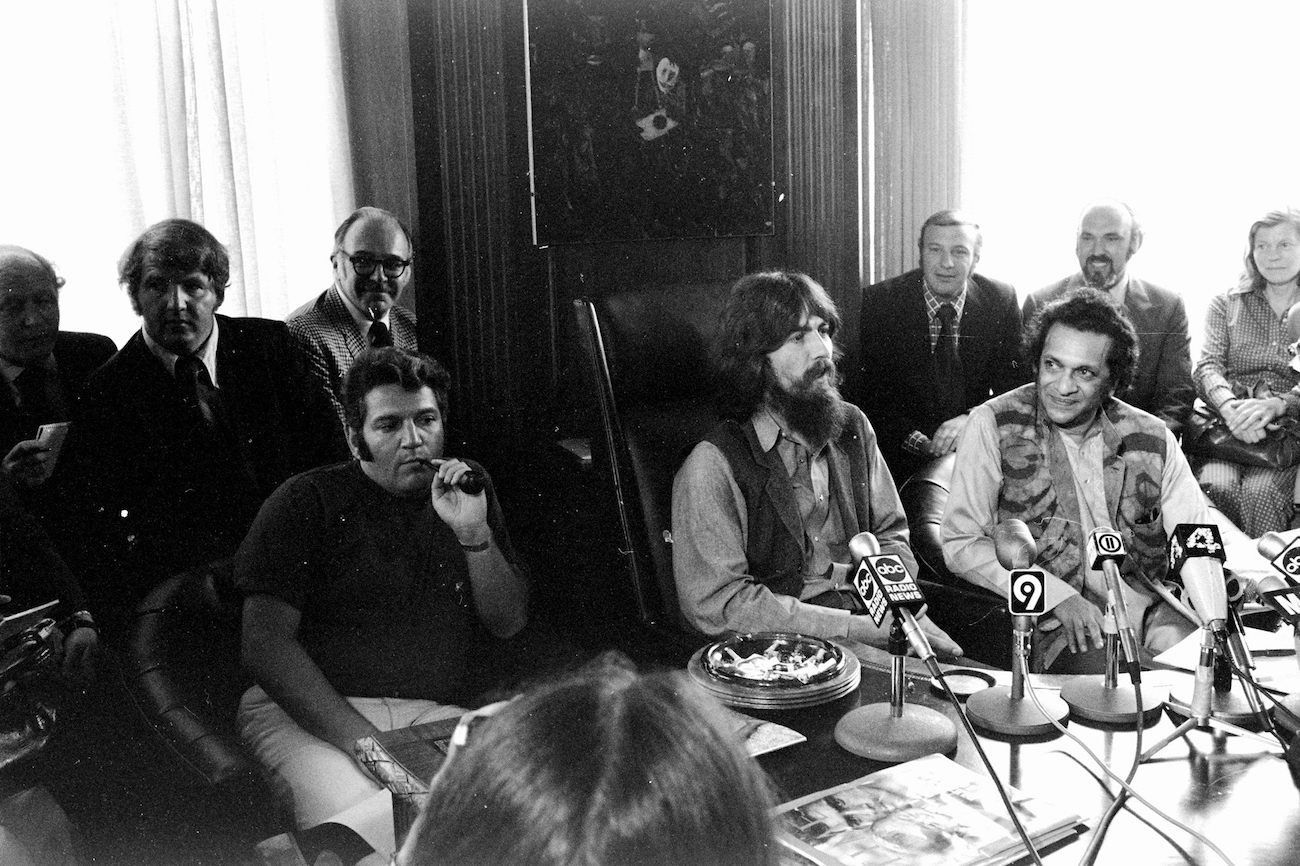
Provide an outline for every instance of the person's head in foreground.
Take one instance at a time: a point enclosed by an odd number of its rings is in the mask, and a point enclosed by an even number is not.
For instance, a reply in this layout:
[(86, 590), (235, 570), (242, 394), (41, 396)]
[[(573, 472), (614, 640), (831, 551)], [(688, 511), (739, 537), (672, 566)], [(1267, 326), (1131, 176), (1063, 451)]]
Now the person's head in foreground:
[(527, 692), (492, 715), (475, 719), (464, 744), (455, 748), (435, 778), (422, 811), (396, 859), (401, 866), (481, 864), (485, 866), (651, 866), (773, 866), (778, 862), (770, 790), (765, 776), (727, 727), (721, 708), (679, 672), (639, 674), (619, 655), (607, 655), (577, 672)]

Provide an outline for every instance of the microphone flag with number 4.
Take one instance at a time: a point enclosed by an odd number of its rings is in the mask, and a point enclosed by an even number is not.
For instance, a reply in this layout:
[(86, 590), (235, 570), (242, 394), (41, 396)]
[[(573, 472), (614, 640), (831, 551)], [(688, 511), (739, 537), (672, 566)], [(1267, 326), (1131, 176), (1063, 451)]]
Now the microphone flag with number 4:
[(1036, 616), (1044, 614), (1046, 609), (1044, 586), (1045, 582), (1044, 573), (1039, 569), (1016, 569), (1011, 572), (1008, 588), (1008, 609), (1011, 614), (1017, 616)]
[(1212, 524), (1194, 524), (1180, 523), (1175, 528), (1168, 541), (1168, 571), (1170, 576), (1179, 575), (1190, 558), (1209, 557), (1217, 560), (1221, 563), (1226, 561), (1226, 555), (1218, 527)]

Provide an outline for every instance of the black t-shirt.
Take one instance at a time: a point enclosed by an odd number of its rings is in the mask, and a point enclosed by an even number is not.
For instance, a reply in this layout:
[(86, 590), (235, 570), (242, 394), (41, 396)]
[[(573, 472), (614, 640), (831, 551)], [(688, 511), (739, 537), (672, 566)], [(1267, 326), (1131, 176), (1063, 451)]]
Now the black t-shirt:
[[(428, 495), (413, 499), (395, 498), (369, 479), (355, 461), (304, 472), (283, 483), (264, 504), (235, 558), (235, 583), (243, 595), (270, 594), (297, 608), (302, 614), (298, 640), (337, 691), (344, 696), (421, 698), (455, 703), (468, 666), (475, 663), (471, 646), (475, 625), (466, 560), (454, 532), (439, 518)], [(489, 484), (489, 524), (500, 549), (514, 562), (498, 503)]]

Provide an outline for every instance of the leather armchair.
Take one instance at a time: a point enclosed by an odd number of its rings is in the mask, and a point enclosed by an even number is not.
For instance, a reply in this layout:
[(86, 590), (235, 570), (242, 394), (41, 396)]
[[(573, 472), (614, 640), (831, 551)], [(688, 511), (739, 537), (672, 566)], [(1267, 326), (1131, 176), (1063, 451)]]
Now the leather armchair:
[(580, 339), (589, 366), (589, 381), (601, 419), (601, 435), (592, 439), (598, 467), (607, 475), (620, 530), (619, 549), (635, 616), (644, 624), (664, 632), (687, 647), (705, 642), (681, 617), (672, 569), (671, 528), (671, 491), (675, 474), (691, 448), (718, 422), (713, 407), (714, 384), (710, 352), (713, 330), (730, 285), (710, 283), (629, 289), (598, 297), (583, 297), (574, 302)]
[(923, 466), (904, 482), (899, 491), (909, 525), (912, 547), (918, 563), (918, 579), (929, 604), (929, 617), (961, 645), (967, 657), (1006, 670), (1010, 667), (1011, 620), (1004, 598), (960, 579), (949, 571), (943, 559), (941, 529), (943, 515), (947, 502), (956, 454), (948, 454)]
[(260, 784), (260, 768), (240, 742), (234, 725), (238, 700), (249, 683), (242, 670), (239, 654), (239, 606), (231, 584), (231, 564), (226, 560), (176, 575), (157, 585), (138, 606), (123, 660), (127, 691), (137, 708), (192, 781), (220, 787)]

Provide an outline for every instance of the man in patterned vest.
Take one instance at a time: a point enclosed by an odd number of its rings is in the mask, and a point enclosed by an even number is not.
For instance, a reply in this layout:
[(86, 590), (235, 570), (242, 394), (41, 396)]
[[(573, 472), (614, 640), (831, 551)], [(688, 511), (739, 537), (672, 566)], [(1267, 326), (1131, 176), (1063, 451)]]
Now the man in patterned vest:
[[(870, 425), (861, 410), (840, 398), (834, 338), (840, 322), (835, 305), (822, 287), (803, 273), (771, 272), (746, 275), (733, 286), (722, 311), (717, 341), (722, 386), (718, 402), (724, 420), (689, 455), (675, 478), (672, 501), (674, 574), (682, 612), (690, 623), (707, 635), (756, 631), (787, 631), (885, 645), (888, 631), (873, 624), (851, 584), (849, 540), (861, 530), (875, 534), (883, 552), (896, 554), (915, 571), (905, 514)], [(924, 616), (921, 623), (938, 655), (957, 656), (961, 648)]]
[(1005, 595), (1010, 573), (997, 562), (992, 535), (997, 523), (1014, 517), (1025, 521), (1037, 543), (1037, 565), (1046, 570), (1046, 614), (1039, 619), (1033, 662), (1038, 669), (1058, 673), (1095, 673), (1104, 670), (1103, 613), (1107, 594), (1103, 574), (1085, 562), (1085, 542), (1092, 529), (1108, 526), (1121, 534), (1129, 554), (1121, 570), (1130, 617), (1145, 651), (1160, 653), (1191, 632), (1195, 627), (1156, 593), (1151, 584), (1164, 579), (1166, 535), (1179, 523), (1213, 523), (1204, 498), (1171, 431), (1162, 420), (1112, 396), (1129, 385), (1137, 362), (1137, 336), (1127, 318), (1097, 290), (1084, 288), (1046, 306), (1026, 328), (1026, 358), (1036, 372), (1036, 381), (990, 400), (973, 410), (959, 450), (943, 527), (944, 556), (950, 570), (973, 583)]

